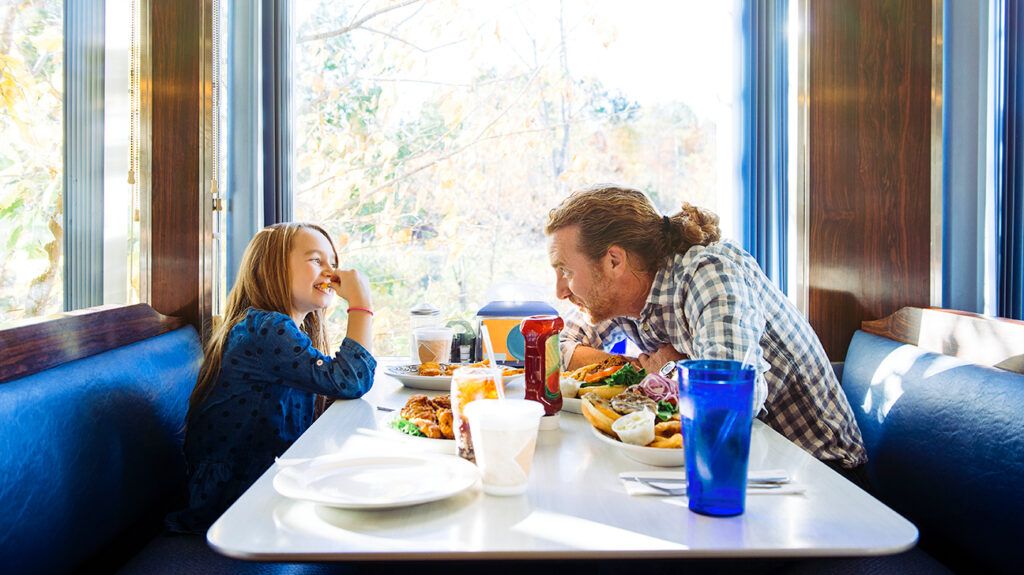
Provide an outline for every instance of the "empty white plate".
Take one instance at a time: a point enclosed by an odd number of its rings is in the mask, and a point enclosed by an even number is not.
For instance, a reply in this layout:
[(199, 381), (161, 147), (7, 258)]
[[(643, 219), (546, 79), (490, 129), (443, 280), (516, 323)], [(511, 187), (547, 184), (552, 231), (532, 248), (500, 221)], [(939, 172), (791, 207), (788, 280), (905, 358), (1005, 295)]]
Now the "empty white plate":
[(274, 490), (286, 497), (313, 502), (327, 506), (350, 509), (381, 509), (408, 506), (444, 499), (459, 493), (475, 484), (479, 476), (477, 467), (464, 459), (454, 456), (424, 454), (414, 455), (315, 459), (280, 469), (273, 479)]

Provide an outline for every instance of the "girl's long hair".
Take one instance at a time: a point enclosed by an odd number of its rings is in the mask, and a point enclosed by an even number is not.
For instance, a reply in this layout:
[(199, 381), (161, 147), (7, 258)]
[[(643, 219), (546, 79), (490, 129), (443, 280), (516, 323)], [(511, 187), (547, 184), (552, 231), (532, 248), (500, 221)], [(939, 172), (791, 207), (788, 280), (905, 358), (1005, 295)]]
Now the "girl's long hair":
[[(289, 257), (295, 236), (299, 230), (306, 229), (323, 234), (331, 245), (335, 264), (338, 260), (337, 251), (328, 233), (318, 225), (306, 223), (282, 223), (269, 226), (257, 232), (245, 250), (235, 284), (228, 297), (222, 320), (214, 329), (204, 349), (204, 359), (193, 391), (189, 401), (189, 417), (195, 412), (206, 398), (220, 375), (223, 351), (230, 333), (234, 326), (244, 319), (250, 308), (283, 313), (288, 315), (292, 297), (289, 278)], [(311, 338), (313, 346), (323, 353), (328, 353), (329, 344), (324, 318), (324, 310), (319, 309), (308, 314), (299, 328)]]

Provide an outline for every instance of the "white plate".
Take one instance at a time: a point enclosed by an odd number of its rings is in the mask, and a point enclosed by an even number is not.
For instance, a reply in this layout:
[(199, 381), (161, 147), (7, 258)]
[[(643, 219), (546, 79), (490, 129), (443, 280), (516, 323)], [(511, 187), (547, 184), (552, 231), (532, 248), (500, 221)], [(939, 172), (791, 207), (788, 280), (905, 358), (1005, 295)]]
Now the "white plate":
[(383, 509), (415, 505), (440, 500), (457, 494), (474, 485), (480, 476), (477, 467), (468, 461), (455, 456), (425, 454), (405, 456), (356, 457), (340, 459), (315, 459), (280, 469), (274, 477), (273, 486), (278, 493), (286, 497), (308, 501), (328, 506), (349, 509)]
[[(384, 373), (398, 380), (406, 387), (415, 389), (435, 391), (450, 391), (451, 383), (451, 376), (422, 376), (418, 374), (419, 363), (410, 365), (401, 365), (389, 366), (384, 369)], [(520, 374), (506, 378), (504, 384), (508, 387), (524, 380), (524, 376)]]
[(563, 397), (562, 402), (563, 400), (562, 410), (578, 414), (582, 414), (581, 399), (579, 398), (569, 398)]
[(389, 366), (384, 369), (384, 373), (399, 380), (405, 386), (410, 388), (437, 391), (449, 391), (451, 376), (422, 376), (418, 374), (419, 364), (403, 365)]
[(381, 421), (380, 428), (385, 432), (395, 436), (395, 440), (403, 441), (420, 450), (430, 452), (452, 454), (456, 454), (457, 452), (454, 439), (434, 439), (406, 434), (392, 427), (392, 423), (400, 417), (399, 412), (394, 412)]
[(592, 433), (600, 440), (620, 450), (625, 456), (638, 462), (660, 467), (685, 467), (684, 453), (682, 448), (658, 448), (639, 446), (624, 443), (616, 439), (610, 438), (597, 429), (591, 426)]

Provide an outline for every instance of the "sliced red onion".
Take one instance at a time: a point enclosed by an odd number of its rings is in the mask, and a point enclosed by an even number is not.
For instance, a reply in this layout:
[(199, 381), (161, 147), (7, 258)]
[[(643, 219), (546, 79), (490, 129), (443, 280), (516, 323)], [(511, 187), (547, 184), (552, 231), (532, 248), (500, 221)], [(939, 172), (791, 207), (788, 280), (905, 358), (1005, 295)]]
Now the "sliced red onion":
[(667, 401), (676, 405), (678, 398), (678, 389), (675, 382), (656, 373), (650, 373), (638, 384), (641, 390), (649, 397), (655, 401)]

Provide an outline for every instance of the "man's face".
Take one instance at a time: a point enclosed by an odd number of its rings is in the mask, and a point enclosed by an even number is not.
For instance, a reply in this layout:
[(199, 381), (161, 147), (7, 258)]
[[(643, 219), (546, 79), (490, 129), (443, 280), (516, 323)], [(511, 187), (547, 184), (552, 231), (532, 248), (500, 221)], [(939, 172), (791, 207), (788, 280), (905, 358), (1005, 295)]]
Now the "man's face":
[(616, 300), (615, 285), (602, 269), (602, 263), (589, 260), (578, 248), (579, 226), (569, 226), (555, 231), (549, 237), (549, 259), (556, 276), (556, 294), (559, 299), (567, 299), (588, 315), (591, 322), (596, 323), (620, 315), (615, 313), (614, 304)]

